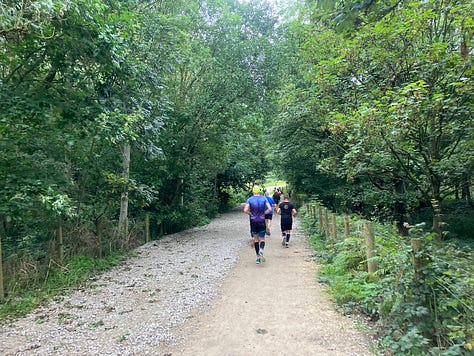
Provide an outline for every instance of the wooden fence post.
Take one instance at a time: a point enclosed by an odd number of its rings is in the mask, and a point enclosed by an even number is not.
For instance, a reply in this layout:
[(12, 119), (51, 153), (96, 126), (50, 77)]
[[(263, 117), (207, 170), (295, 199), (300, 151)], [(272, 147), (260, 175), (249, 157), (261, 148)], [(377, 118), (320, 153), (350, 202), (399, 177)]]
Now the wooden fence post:
[(414, 268), (415, 275), (417, 278), (421, 278), (422, 262), (422, 260), (420, 256), (418, 256), (418, 252), (419, 252), (422, 246), (422, 239), (418, 238), (412, 238), (411, 240), (411, 244), (413, 252), (413, 258), (412, 260)]
[(328, 209), (326, 208), (324, 208), (324, 229), (326, 238), (329, 238), (329, 224)]
[(365, 235), (366, 251), (368, 270), (369, 274), (372, 274), (376, 272), (377, 267), (376, 263), (373, 258), (375, 257), (375, 240), (374, 227), (373, 222), (366, 221), (365, 226)]
[(344, 216), (344, 231), (345, 239), (349, 238), (350, 233), (349, 224), (349, 218), (348, 216)]
[(331, 213), (332, 223), (332, 237), (334, 242), (338, 241), (337, 240), (337, 224), (336, 215), (335, 213)]
[(148, 243), (150, 240), (150, 214), (148, 213), (146, 213), (145, 218), (145, 243)]
[(320, 205), (318, 209), (319, 213), (319, 231), (322, 232), (323, 230), (323, 209)]

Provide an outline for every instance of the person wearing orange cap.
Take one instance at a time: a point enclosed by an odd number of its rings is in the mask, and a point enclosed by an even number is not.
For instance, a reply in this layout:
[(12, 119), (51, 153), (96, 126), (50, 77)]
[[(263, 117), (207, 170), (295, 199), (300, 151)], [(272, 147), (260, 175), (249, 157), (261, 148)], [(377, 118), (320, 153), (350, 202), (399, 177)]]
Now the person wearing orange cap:
[(257, 258), (255, 263), (259, 264), (265, 261), (264, 253), (266, 228), (265, 219), (265, 215), (270, 213), (272, 209), (266, 198), (260, 195), (261, 192), (260, 188), (255, 186), (253, 189), (253, 195), (249, 198), (247, 200), (243, 210), (244, 213), (250, 216), (250, 232), (254, 242), (254, 246)]

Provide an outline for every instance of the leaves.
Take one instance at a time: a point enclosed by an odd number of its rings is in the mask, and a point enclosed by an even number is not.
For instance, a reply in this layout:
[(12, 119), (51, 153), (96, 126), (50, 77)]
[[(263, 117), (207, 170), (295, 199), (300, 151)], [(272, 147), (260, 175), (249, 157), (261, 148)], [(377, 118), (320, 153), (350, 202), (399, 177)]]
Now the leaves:
[[(456, 11), (452, 11), (451, 5), (437, 1), (420, 3), (408, 1), (392, 7), (387, 4), (326, 4), (317, 2), (312, 25), (308, 26), (304, 44), (294, 58), (298, 65), (297, 72), (280, 99), (282, 114), (278, 129), (287, 131), (285, 139), (293, 141), (293, 150), (283, 157), (284, 162), (296, 152), (304, 152), (310, 167), (286, 167), (289, 178), (303, 174), (309, 168), (311, 177), (324, 174), (345, 179), (350, 186), (341, 186), (340, 191), (374, 189), (377, 193), (365, 192), (364, 214), (376, 214), (376, 206), (391, 206), (392, 218), (401, 219), (400, 211), (411, 212), (417, 205), (416, 201), (442, 201), (453, 194), (466, 175), (472, 177), (472, 159), (467, 159), (461, 152), (472, 139), (472, 114), (471, 110), (473, 82), (463, 74), (472, 67), (473, 57), (463, 58), (458, 50), (461, 19), (459, 9), (473, 13), (466, 1), (455, 2)], [(292, 184), (303, 191), (324, 194), (325, 189), (303, 185), (296, 179)], [(340, 202), (326, 197), (326, 202), (339, 209), (345, 209), (350, 201)], [(386, 200), (397, 188), (403, 208), (395, 201)], [(378, 193), (380, 199), (367, 198)], [(404, 182), (396, 188), (394, 182)], [(288, 122), (288, 116), (296, 123)]]

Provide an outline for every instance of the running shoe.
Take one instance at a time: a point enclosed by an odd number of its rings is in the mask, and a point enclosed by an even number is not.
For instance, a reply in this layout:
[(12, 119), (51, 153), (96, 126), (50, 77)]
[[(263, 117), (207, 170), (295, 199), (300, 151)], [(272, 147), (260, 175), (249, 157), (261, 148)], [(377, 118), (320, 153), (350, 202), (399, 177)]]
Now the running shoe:
[(270, 230), (268, 229), (267, 228), (266, 233), (269, 237), (271, 234)]
[(260, 261), (260, 257), (257, 257), (256, 262), (256, 264), (260, 264), (261, 260)]
[(282, 238), (282, 244), (281, 242), (282, 246), (285, 246), (286, 240), (285, 238)]
[(261, 262), (265, 262), (266, 259), (265, 259), (264, 255), (263, 250), (260, 250), (259, 254), (260, 256)]
[(287, 241), (285, 244), (286, 249), (287, 248), (289, 247), (289, 243)]

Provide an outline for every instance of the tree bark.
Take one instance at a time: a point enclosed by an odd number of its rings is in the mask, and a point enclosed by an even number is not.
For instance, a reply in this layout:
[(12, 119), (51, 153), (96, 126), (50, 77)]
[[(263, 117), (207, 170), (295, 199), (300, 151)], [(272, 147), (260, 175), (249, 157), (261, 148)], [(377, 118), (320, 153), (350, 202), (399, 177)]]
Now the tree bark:
[(434, 199), (432, 201), (433, 217), (433, 221), (432, 230), (436, 235), (436, 241), (439, 243), (443, 242), (442, 241), (442, 220), (441, 205), (440, 200)]
[(122, 243), (127, 243), (128, 241), (128, 192), (130, 172), (130, 144), (126, 144), (123, 149), (123, 171), (124, 187), (121, 196), (121, 200), (119, 221), (118, 232), (118, 236)]
[(468, 204), (472, 206), (473, 205), (471, 193), (470, 188), (470, 180), (467, 174), (465, 174), (461, 185), (461, 199), (466, 201)]
[(57, 239), (58, 241), (58, 254), (59, 264), (62, 265), (63, 265), (64, 259), (64, 249), (63, 230), (63, 223), (61, 217), (58, 221)]
[(395, 195), (397, 199), (394, 206), (394, 215), (398, 232), (403, 236), (408, 236), (408, 230), (405, 226), (406, 212), (405, 204), (401, 198), (405, 193), (405, 185), (403, 179), (395, 179), (394, 184), (394, 189)]
[(5, 295), (4, 290), (3, 271), (2, 251), (1, 236), (1, 234), (0, 237), (0, 299), (3, 299)]

